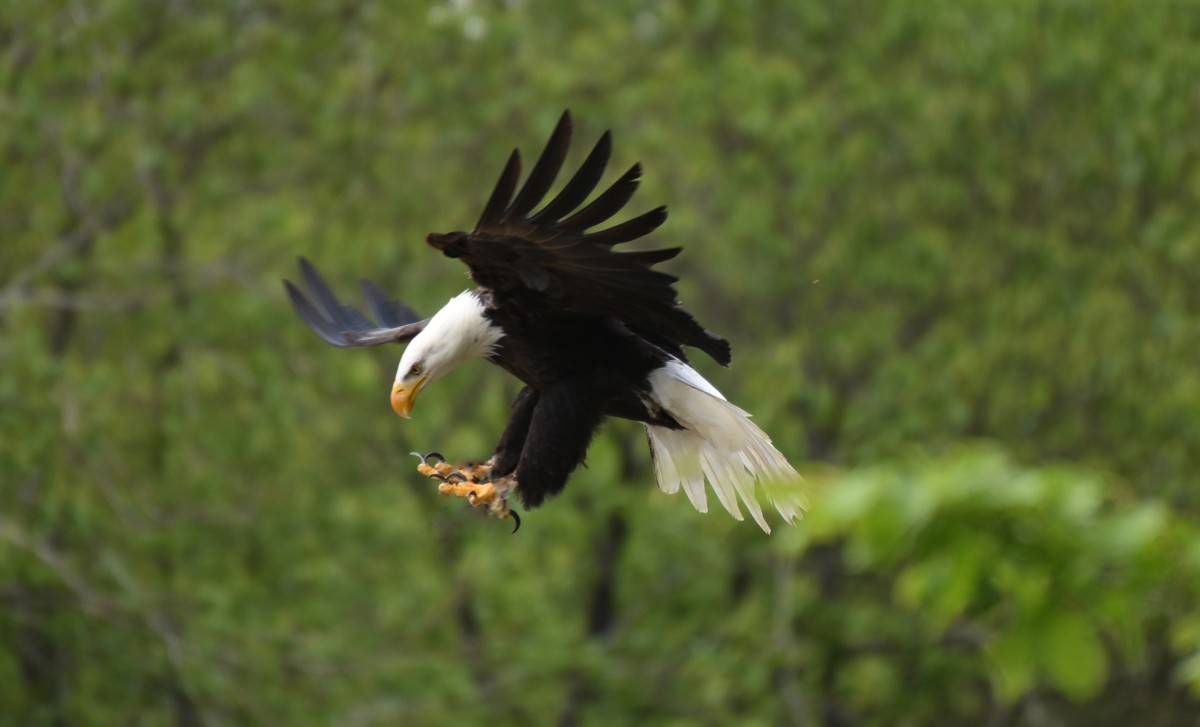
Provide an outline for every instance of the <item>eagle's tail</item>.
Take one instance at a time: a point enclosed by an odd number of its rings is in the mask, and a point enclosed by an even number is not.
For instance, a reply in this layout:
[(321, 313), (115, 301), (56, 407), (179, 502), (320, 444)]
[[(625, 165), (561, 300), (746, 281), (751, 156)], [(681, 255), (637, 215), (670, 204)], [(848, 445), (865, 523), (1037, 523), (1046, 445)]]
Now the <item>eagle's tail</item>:
[(708, 479), (722, 505), (737, 520), (743, 519), (737, 500), (741, 499), (762, 530), (770, 532), (755, 492), (757, 482), (785, 520), (790, 522), (801, 516), (807, 505), (800, 491), (801, 477), (771, 442), (770, 438), (750, 420), (750, 415), (728, 401), (696, 371), (680, 361), (673, 360), (650, 374), (649, 381), (655, 399), (684, 429), (675, 430), (657, 426), (645, 425), (654, 460), (658, 484), (666, 493), (675, 493), (681, 486), (698, 512), (707, 512), (707, 497), (703, 480)]

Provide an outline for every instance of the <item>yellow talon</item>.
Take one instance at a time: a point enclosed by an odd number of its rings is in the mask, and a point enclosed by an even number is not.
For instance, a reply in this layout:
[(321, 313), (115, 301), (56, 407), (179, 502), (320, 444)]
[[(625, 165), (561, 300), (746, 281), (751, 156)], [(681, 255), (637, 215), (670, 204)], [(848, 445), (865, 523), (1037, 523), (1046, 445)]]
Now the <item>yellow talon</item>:
[(493, 464), (491, 460), (478, 464), (468, 469), (464, 469), (463, 472), (468, 474), (469, 479), (477, 482), (490, 480)]
[(466, 498), (470, 504), (477, 506), (482, 505), (490, 505), (497, 495), (496, 486), (490, 483), (479, 483), (465, 482), (463, 483), (444, 483), (439, 486), (439, 493)]
[(503, 477), (494, 482), (490, 481), (493, 462), (489, 461), (456, 469), (444, 461), (431, 465), (423, 461), (416, 467), (422, 475), (442, 481), (438, 488), (440, 493), (465, 498), (472, 507), (481, 507), (489, 514), (500, 519), (512, 519), (516, 524), (515, 531), (520, 528), (520, 516), (508, 507), (507, 498), (517, 484), (513, 476)]
[(463, 481), (472, 482), (486, 482), (492, 473), (492, 462), (485, 462), (480, 464), (470, 465), (461, 469), (455, 469), (453, 465), (447, 462), (439, 462), (435, 464), (428, 464), (422, 462), (416, 466), (416, 471), (427, 477), (433, 477), (433, 479), (443, 480), (455, 474), (461, 477)]
[(418, 471), (422, 474), (428, 477), (433, 477), (439, 475), (445, 477), (454, 469), (446, 463), (439, 463), (435, 465), (430, 465), (422, 463), (418, 465)]

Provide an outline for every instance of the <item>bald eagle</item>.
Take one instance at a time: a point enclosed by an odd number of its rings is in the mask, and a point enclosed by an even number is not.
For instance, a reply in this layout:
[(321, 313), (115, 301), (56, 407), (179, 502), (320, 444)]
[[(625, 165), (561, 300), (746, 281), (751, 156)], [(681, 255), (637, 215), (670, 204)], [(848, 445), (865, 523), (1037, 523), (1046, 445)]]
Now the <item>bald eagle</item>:
[(732, 361), (729, 342), (702, 327), (678, 302), (672, 276), (653, 267), (678, 255), (680, 248), (616, 252), (614, 246), (646, 236), (666, 221), (666, 207), (660, 207), (613, 226), (595, 230), (624, 208), (637, 188), (642, 168), (637, 163), (589, 203), (583, 204), (600, 182), (611, 153), (611, 134), (605, 131), (579, 169), (548, 203), (535, 210), (550, 190), (566, 158), (572, 133), (571, 116), (565, 112), (520, 190), (520, 153), (513, 151), (473, 231), (429, 234), (427, 242), (446, 256), (463, 261), (478, 287), (457, 295), (431, 318), (423, 319), (364, 279), (363, 292), (372, 319), (336, 298), (313, 266), (302, 257), (299, 263), (307, 294), (288, 280), (283, 282), (297, 314), (317, 335), (334, 346), (348, 348), (407, 342), (390, 396), (394, 410), (407, 419), (420, 392), (458, 365), (479, 356), (501, 367), (526, 384), (512, 403), (510, 418), (490, 458), (480, 466), (455, 471), (439, 457), (422, 457), (421, 471), (442, 481), (441, 491), (458, 495), (502, 518), (510, 515), (506, 497), (515, 491), (529, 510), (563, 489), (605, 417), (619, 417), (644, 423), (659, 486), (669, 494), (682, 488), (697, 511), (707, 512), (706, 478), (727, 512), (741, 521), (740, 499), (763, 531), (771, 532), (755, 494), (758, 485), (788, 523), (800, 515), (805, 505), (796, 485), (801, 478), (762, 430), (689, 365), (685, 348), (697, 348), (725, 367)]

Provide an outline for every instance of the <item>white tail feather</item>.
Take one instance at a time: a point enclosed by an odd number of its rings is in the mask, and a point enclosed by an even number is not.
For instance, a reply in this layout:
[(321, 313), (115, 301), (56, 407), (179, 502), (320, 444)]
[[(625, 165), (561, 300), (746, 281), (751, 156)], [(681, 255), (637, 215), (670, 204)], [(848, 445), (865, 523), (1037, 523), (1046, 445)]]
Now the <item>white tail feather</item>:
[(657, 403), (685, 428), (677, 430), (645, 425), (654, 457), (657, 480), (664, 492), (671, 494), (683, 487), (688, 498), (699, 512), (707, 512), (707, 498), (703, 480), (708, 480), (723, 507), (737, 520), (743, 519), (738, 503), (739, 498), (763, 531), (770, 532), (755, 493), (757, 482), (762, 485), (768, 498), (788, 523), (801, 515), (806, 505), (799, 491), (800, 476), (762, 430), (750, 421), (750, 415), (724, 399), (718, 390), (685, 363), (674, 360), (649, 374), (649, 382)]

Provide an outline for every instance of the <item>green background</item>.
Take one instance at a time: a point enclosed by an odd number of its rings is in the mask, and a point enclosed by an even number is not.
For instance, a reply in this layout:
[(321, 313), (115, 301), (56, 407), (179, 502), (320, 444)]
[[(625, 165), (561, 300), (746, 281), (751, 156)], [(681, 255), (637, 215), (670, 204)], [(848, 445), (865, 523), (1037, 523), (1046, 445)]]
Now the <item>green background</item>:
[[(1200, 6), (1193, 2), (971, 0), (684, 2), (146, 2), (5, 2), (0, 8), (0, 723), (22, 725), (1050, 725), (1193, 725), (1200, 706), (1200, 82)], [(773, 535), (657, 491), (640, 427), (611, 421), (563, 496), (527, 516), (519, 536), (443, 497), (414, 471), (413, 448), (475, 458), (491, 450), (518, 384), (493, 367), (473, 362), (427, 391), (406, 423), (386, 403), (400, 348), (340, 352), (321, 343), (293, 316), (279, 283), (306, 254), (345, 295), (367, 274), (426, 315), (469, 284), (461, 266), (423, 245), (425, 233), (470, 227), (513, 145), (535, 155), (564, 107), (576, 115), (575, 163), (606, 127), (615, 130), (614, 172), (642, 160), (647, 174), (632, 213), (667, 203), (672, 217), (650, 242), (686, 248), (672, 263), (684, 305), (734, 344), (734, 366), (696, 365), (761, 424), (808, 478), (812, 513)]]

